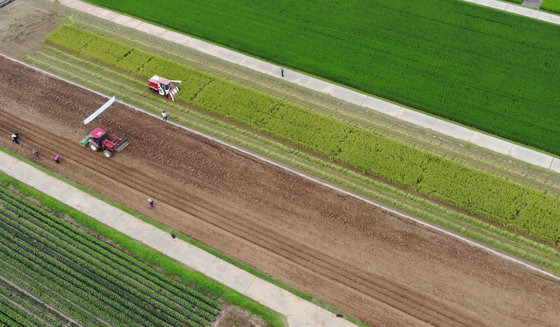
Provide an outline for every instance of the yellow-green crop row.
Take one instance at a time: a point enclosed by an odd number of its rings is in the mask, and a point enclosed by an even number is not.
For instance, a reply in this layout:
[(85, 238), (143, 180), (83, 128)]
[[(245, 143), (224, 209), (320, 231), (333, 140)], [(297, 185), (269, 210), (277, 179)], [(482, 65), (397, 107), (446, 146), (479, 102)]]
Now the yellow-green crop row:
[(207, 73), (202, 73), (182, 63), (178, 63), (127, 44), (119, 42), (74, 26), (62, 26), (47, 37), (48, 42), (74, 52), (86, 58), (98, 61), (140, 77), (147, 78), (155, 74), (185, 81), (176, 99), (229, 119), (236, 121), (352, 166), (365, 172), (375, 175), (455, 206), (555, 244), (560, 244), (560, 201), (557, 196), (546, 194), (546, 190), (539, 190), (523, 186), (398, 142), (347, 122), (332, 119), (305, 108)]

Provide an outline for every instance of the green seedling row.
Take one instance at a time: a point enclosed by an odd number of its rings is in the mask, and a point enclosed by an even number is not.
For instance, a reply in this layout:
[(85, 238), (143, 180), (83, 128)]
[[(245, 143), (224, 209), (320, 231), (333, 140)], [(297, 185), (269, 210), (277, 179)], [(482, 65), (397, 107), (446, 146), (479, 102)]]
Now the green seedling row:
[[(57, 283), (65, 285), (75, 292), (79, 293), (82, 297), (91, 296), (98, 300), (93, 302), (97, 310), (104, 310), (98, 315), (104, 315), (103, 318), (112, 323), (120, 325), (134, 324), (145, 319), (139, 314), (140, 309), (134, 306), (130, 300), (125, 298), (110, 289), (102, 280), (94, 281), (95, 276), (87, 277), (67, 266), (51, 258), (46, 254), (42, 252), (38, 252), (28, 245), (19, 237), (15, 237), (3, 231), (0, 231), (5, 240), (2, 244), (9, 250), (22, 257), (33, 264), (36, 271), (42, 267), (42, 274), (51, 278), (57, 279)], [(146, 322), (153, 323), (159, 320), (155, 317), (151, 317), (151, 321)]]
[[(85, 266), (90, 266), (93, 270), (98, 263), (95, 259), (104, 262), (104, 271), (99, 273), (105, 276), (107, 272), (112, 272), (114, 277), (129, 280), (123, 287), (127, 288), (128, 283), (139, 289), (143, 289), (143, 285), (149, 285), (154, 286), (155, 284), (132, 273), (134, 270), (137, 272), (142, 269), (127, 268), (127, 264), (132, 267), (136, 266), (133, 261), (126, 261), (120, 264), (120, 271), (115, 270), (112, 266), (117, 266), (118, 258), (106, 251), (99, 253), (94, 252), (92, 244), (96, 238), (91, 237), (91, 243), (86, 242), (89, 240), (82, 240), (83, 244), (78, 244), (79, 240), (67, 236), (76, 231), (68, 231), (68, 234), (63, 234), (40, 221), (26, 212), (7, 203), (2, 200), (4, 206), (13, 212), (17, 212), (19, 216), (23, 216), (29, 221), (21, 221), (13, 228), (19, 228), (25, 226), (35, 230), (35, 234), (37, 238), (41, 238), (41, 232), (48, 231), (51, 235), (52, 240), (45, 241), (45, 247), (52, 247), (54, 251), (59, 252), (64, 249), (68, 250), (63, 257), (71, 257), (72, 251), (77, 249), (72, 256), (75, 260), (80, 261), (82, 257), (90, 261), (81, 263)], [(218, 310), (204, 302), (205, 297), (198, 292), (181, 287), (180, 291), (185, 291), (186, 295), (181, 295), (177, 291), (175, 294), (167, 293), (172, 301), (191, 308), (198, 313), (206, 316), (209, 321), (213, 320)], [(201, 307), (207, 311), (202, 311), (194, 307), (186, 301), (182, 300), (182, 297)], [(163, 287), (169, 286), (161, 283), (153, 289), (160, 289), (160, 293), (164, 291)], [(170, 303), (167, 299), (156, 295), (159, 301)], [(114, 260), (104, 260), (103, 255), (110, 255)], [(207, 301), (219, 307), (213, 300), (205, 300)], [(40, 226), (29, 225), (31, 221)], [(144, 288), (145, 294), (149, 294), (149, 290)], [(197, 298), (187, 293), (192, 293), (200, 298)], [(96, 243), (102, 243), (98, 239)], [(155, 274), (149, 276), (154, 278)], [(129, 274), (133, 279), (128, 278)], [(142, 282), (142, 284), (137, 284), (137, 282)], [(171, 302), (171, 306), (176, 306)]]
[[(80, 311), (80, 307), (72, 304), (66, 299), (59, 294), (46, 287), (46, 286), (32, 279), (23, 280), (21, 275), (17, 275), (17, 268), (15, 268), (5, 261), (0, 260), (1, 265), (0, 274), (23, 289), (32, 294), (36, 297), (32, 301), (35, 306), (44, 312), (48, 313), (56, 318), (61, 323), (68, 326), (77, 326), (75, 322), (70, 321), (52, 308), (61, 307), (60, 311), (65, 313), (68, 318), (77, 317), (77, 320), (91, 323), (96, 322), (100, 326), (105, 326), (105, 325), (96, 320), (93, 316), (89, 315), (89, 317), (85, 311)], [(18, 290), (20, 292), (24, 291)]]
[(34, 223), (40, 230), (47, 231), (54, 236), (55, 241), (60, 239), (59, 246), (68, 247), (70, 243), (73, 248), (79, 249), (84, 254), (77, 252), (78, 256), (82, 257), (86, 254), (113, 267), (117, 267), (123, 272), (146, 284), (157, 285), (161, 290), (173, 295), (171, 299), (177, 302), (183, 302), (182, 299), (195, 302), (201, 302), (204, 309), (214, 315), (218, 314), (221, 307), (218, 302), (162, 274), (157, 273), (141, 262), (88, 234), (69, 224), (64, 223), (45, 211), (0, 188), (0, 203), (14, 212), (26, 217), (27, 222), (20, 222), (23, 224)]
[(29, 312), (38, 317), (52, 326), (66, 326), (70, 323), (66, 319), (62, 317), (55, 311), (45, 306), (43, 303), (36, 300), (32, 297), (6, 282), (0, 279), (0, 293), (14, 302), (23, 307)]
[(43, 321), (39, 320), (36, 316), (28, 314), (27, 312), (17, 305), (11, 301), (11, 297), (7, 297), (3, 291), (0, 295), (0, 307), (1, 312), (11, 319), (17, 323), (14, 325), (29, 326), (36, 326), (45, 327), (47, 326)]
[(99, 326), (109, 326), (87, 311), (92, 308), (85, 308), (89, 303), (73, 294), (66, 289), (55, 284), (48, 278), (34, 273), (21, 263), (0, 252), (1, 273), (17, 283), (26, 289), (40, 295), (41, 299), (54, 307), (58, 308), (70, 316), (74, 317), (78, 321)]
[[(209, 74), (201, 73), (191, 67), (171, 61), (136, 48), (72, 26), (62, 26), (47, 37), (48, 42), (75, 52), (86, 58), (99, 61), (140, 77), (147, 78), (156, 72), (163, 76), (175, 76), (188, 82), (177, 96), (178, 100), (275, 136), (307, 149), (321, 154), (387, 180), (476, 214), (558, 245), (560, 241), (560, 222), (556, 214), (560, 209), (560, 202), (557, 197), (509, 181), (395, 141), (347, 122), (335, 120), (311, 111)], [(110, 47), (91, 47), (92, 44), (110, 44)], [(141, 65), (137, 58), (144, 58), (145, 62)], [(131, 54), (135, 54), (132, 61), (127, 60)], [(112, 53), (105, 56), (105, 50)]]
[[(120, 251), (16, 196), (4, 188), (0, 188), (0, 258), (5, 264), (1, 270), (2, 274), (12, 275), (22, 273), (30, 278), (19, 279), (18, 286), (40, 295), (44, 301), (66, 312), (71, 316), (102, 325), (96, 318), (84, 311), (93, 311), (94, 315), (111, 324), (125, 326), (149, 324), (155, 326), (179, 325), (190, 326), (208, 326), (219, 313), (220, 307), (217, 302), (157, 272)], [(38, 310), (36, 315), (55, 325), (61, 317), (46, 315), (45, 305), (38, 300), (21, 302), (31, 311)], [(73, 302), (71, 303), (56, 295), (62, 289), (62, 297)], [(12, 309), (10, 317), (18, 317)], [(38, 326), (42, 322), (32, 322)]]
[[(208, 322), (194, 315), (192, 319), (183, 316), (178, 312), (189, 309), (188, 307), (182, 307), (174, 302), (168, 300), (162, 296), (150, 292), (151, 290), (147, 288), (142, 284), (133, 279), (129, 278), (124, 274), (117, 272), (108, 265), (102, 265), (103, 270), (98, 268), (99, 263), (86, 257), (86, 261), (69, 246), (63, 242), (53, 242), (42, 237), (42, 229), (33, 227), (23, 220), (17, 221), (15, 225), (11, 225), (12, 231), (18, 231), (32, 238), (34, 242), (39, 242), (49, 251), (49, 255), (58, 261), (63, 263), (70, 267), (86, 270), (81, 272), (98, 275), (102, 281), (108, 285), (115, 285), (110, 289), (119, 289), (124, 291), (125, 296), (134, 301), (141, 306), (143, 303), (148, 304), (158, 311), (162, 311), (171, 317), (184, 323), (189, 323), (193, 320), (202, 325), (208, 324)], [(150, 314), (143, 315), (144, 319), (149, 319)], [(163, 319), (168, 319), (165, 315)], [(150, 296), (144, 295), (149, 293)], [(171, 308), (177, 312), (170, 310)], [(72, 258), (71, 260), (66, 258)]]

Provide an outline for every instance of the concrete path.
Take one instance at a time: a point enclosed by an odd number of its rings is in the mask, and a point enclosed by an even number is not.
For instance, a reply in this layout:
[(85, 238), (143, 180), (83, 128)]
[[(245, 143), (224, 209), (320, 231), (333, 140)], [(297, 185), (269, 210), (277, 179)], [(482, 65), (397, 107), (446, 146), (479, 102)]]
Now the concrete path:
[(544, 0), (524, 0), (522, 4), (524, 6), (533, 8), (538, 9), (539, 9), (543, 1)]
[[(544, 21), (555, 24), (560, 25), (560, 16), (550, 13), (542, 11), (535, 9), (525, 7), (525, 6), (507, 2), (503, 1), (493, 0), (462, 0), (464, 1), (478, 4), (484, 6), (490, 7), (496, 9), (501, 10), (520, 15)], [(538, 1), (542, 2), (542, 0), (525, 0), (525, 2), (533, 3)]]
[[(560, 173), (560, 159), (531, 149), (430, 116), (383, 100), (294, 71), (284, 70), (284, 77), (281, 76), (281, 67), (213, 44), (150, 24), (137, 19), (133, 18), (77, 0), (59, 0), (58, 2), (63, 5), (127, 27), (139, 30), (151, 35), (159, 37), (175, 43), (180, 44), (235, 64), (240, 65), (271, 76), (284, 79), (289, 82), (329, 95), (341, 100), (389, 115), (410, 123), (445, 135), (534, 165)], [(464, 0), (471, 2), (555, 23), (560, 25), (560, 16), (550, 14), (520, 6), (493, 0)]]
[(10, 176), (80, 211), (110, 227), (136, 240), (233, 289), (286, 316), (290, 326), (337, 327), (350, 327), (355, 325), (342, 318), (292, 294), (276, 286), (230, 264), (180, 239), (173, 239), (170, 234), (147, 223), (45, 173), (3, 152), (0, 152), (0, 170)]

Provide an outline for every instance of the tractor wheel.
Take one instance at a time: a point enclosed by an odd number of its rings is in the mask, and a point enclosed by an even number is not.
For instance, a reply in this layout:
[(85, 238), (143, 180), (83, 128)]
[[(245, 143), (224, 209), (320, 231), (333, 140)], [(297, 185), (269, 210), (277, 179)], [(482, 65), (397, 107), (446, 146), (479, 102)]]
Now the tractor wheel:
[(95, 144), (93, 143), (89, 143), (89, 146), (91, 150), (95, 151), (99, 151), (99, 147)]
[(110, 158), (113, 156), (113, 152), (112, 152), (109, 150), (104, 150), (103, 153), (105, 156), (105, 157)]

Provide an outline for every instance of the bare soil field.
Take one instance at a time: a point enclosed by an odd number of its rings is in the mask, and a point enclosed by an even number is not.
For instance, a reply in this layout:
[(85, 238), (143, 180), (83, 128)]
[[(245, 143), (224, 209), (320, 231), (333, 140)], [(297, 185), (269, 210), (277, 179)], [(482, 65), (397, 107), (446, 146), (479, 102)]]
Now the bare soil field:
[[(42, 153), (37, 163), (217, 250), (374, 326), (556, 326), (560, 318), (560, 283), (478, 249), (297, 176), (123, 105), (116, 104), (85, 128), (80, 122), (107, 99), (0, 58), (0, 136), (0, 145), (31, 159), (33, 147)], [(131, 140), (131, 145), (110, 159), (81, 146), (78, 142), (96, 126)], [(8, 136), (16, 130), (21, 134), (21, 145), (13, 144)], [(149, 210), (146, 200), (149, 196), (156, 200), (156, 210)], [(52, 159), (56, 153), (63, 158), (59, 166)]]

